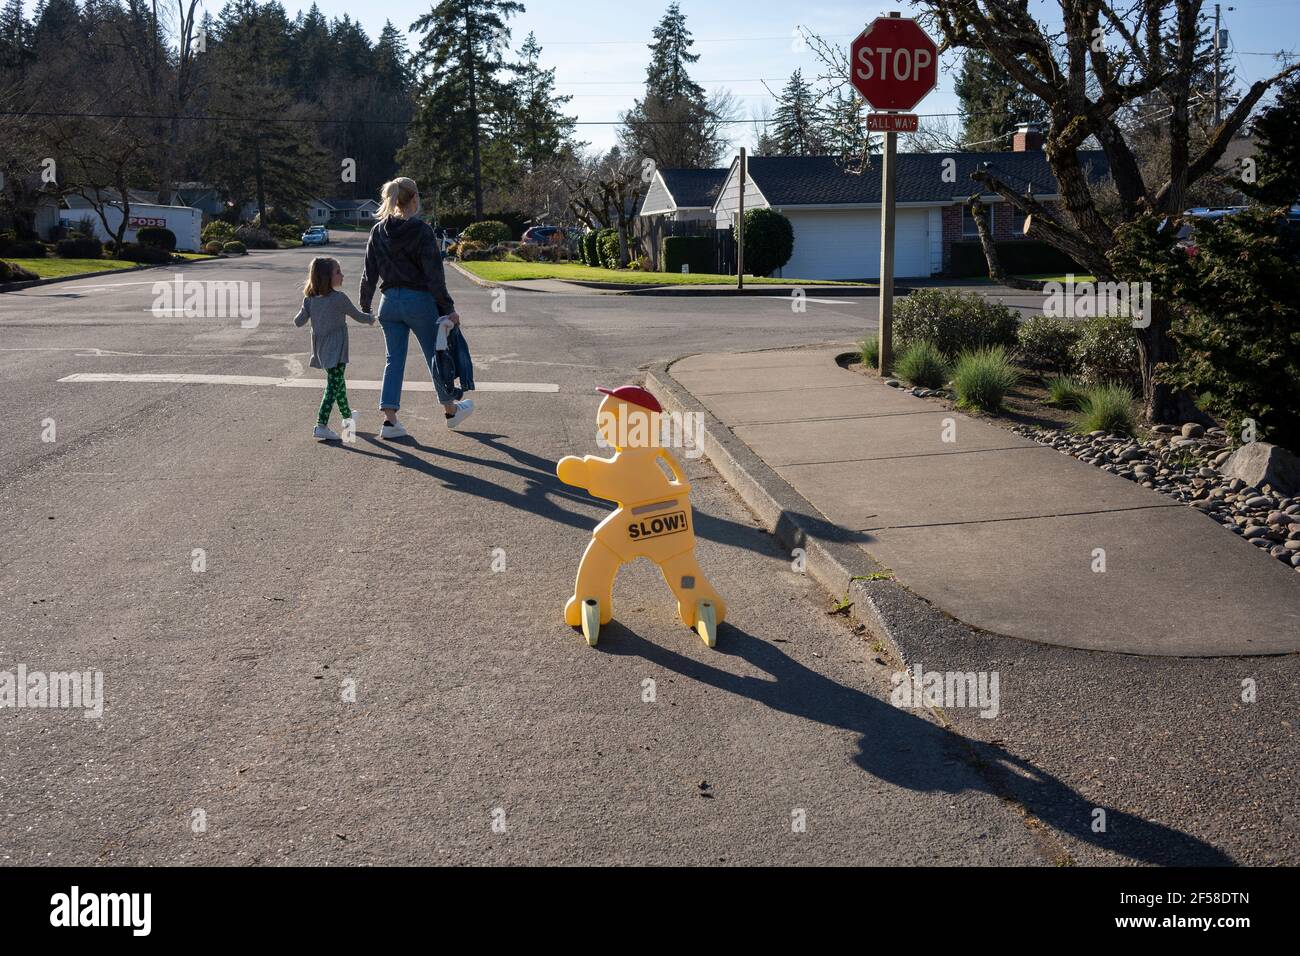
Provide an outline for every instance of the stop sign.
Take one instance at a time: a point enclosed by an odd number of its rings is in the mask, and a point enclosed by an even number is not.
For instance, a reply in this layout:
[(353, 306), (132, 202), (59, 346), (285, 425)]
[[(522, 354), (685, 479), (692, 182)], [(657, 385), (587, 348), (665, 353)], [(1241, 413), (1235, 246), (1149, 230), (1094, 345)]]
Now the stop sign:
[(937, 46), (913, 19), (898, 17), (880, 17), (871, 23), (852, 43), (850, 53), (850, 81), (867, 103), (877, 110), (910, 111), (937, 83)]

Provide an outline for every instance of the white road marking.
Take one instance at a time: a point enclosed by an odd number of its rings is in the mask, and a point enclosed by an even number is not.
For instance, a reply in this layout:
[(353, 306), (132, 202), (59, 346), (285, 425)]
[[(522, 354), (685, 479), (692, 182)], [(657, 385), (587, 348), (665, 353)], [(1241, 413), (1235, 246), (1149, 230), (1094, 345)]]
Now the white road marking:
[[(77, 373), (58, 379), (59, 383), (124, 383), (229, 385), (322, 388), (326, 380), (313, 378), (284, 378), (260, 376), (186, 373)], [(534, 382), (480, 382), (475, 383), (475, 391), (501, 392), (558, 393), (558, 384)], [(350, 380), (346, 382), (349, 390), (380, 391), (383, 383), (378, 380)], [(407, 391), (424, 392), (435, 392), (432, 382), (408, 382), (402, 388)]]

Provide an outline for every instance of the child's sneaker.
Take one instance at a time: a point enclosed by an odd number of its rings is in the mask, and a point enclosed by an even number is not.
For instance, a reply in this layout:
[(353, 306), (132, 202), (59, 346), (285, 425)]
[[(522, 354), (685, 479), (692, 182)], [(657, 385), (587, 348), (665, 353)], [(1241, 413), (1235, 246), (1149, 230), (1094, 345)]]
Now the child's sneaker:
[(398, 422), (395, 421), (391, 423), (385, 423), (381, 428), (381, 438), (386, 439), (392, 439), (406, 437), (408, 433), (404, 427)]
[(458, 410), (454, 415), (447, 416), (446, 423), (449, 428), (454, 428), (472, 414), (474, 401), (467, 399), (454, 402)]
[(326, 425), (316, 425), (314, 431), (314, 438), (319, 441), (338, 441), (340, 436)]

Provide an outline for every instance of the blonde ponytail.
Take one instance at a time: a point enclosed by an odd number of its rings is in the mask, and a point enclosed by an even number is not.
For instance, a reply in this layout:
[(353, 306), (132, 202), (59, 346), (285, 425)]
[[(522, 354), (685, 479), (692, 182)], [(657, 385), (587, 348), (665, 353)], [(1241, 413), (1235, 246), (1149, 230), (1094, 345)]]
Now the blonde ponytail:
[(381, 191), (381, 202), (379, 213), (381, 219), (393, 216), (403, 217), (402, 207), (406, 206), (418, 192), (417, 184), (411, 178), (399, 177), (384, 184)]

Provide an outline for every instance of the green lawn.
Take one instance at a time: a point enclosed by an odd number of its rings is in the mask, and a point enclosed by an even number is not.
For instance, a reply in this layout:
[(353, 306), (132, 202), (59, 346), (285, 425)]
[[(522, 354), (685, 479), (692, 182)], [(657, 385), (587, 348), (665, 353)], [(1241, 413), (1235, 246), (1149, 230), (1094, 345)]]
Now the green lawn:
[[(81, 274), (133, 268), (141, 263), (115, 259), (90, 259), (47, 257), (45, 258), (22, 258), (6, 260), (34, 272), (41, 278), (62, 278)], [(191, 261), (215, 258), (205, 254), (187, 253), (177, 253), (185, 259)]]
[[(690, 274), (612, 270), (569, 263), (546, 263), (474, 261), (458, 263), (466, 270), (487, 281), (514, 281), (532, 279), (558, 279), (579, 282), (597, 282), (633, 285), (736, 285), (736, 276), (696, 273)], [(852, 285), (856, 283), (815, 280), (746, 277), (745, 284), (781, 284)]]

